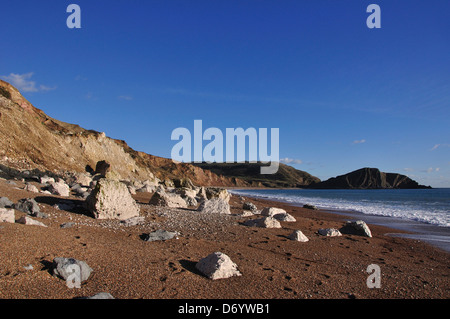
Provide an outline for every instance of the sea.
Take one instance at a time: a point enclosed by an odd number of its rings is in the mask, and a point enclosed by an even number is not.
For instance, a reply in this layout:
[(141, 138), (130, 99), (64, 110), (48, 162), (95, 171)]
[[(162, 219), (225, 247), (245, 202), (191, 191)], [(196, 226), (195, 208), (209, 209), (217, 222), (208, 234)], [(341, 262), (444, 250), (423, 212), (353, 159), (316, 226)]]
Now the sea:
[(408, 234), (397, 233), (393, 232), (387, 235), (405, 237), (428, 242), (450, 253), (450, 188), (435, 188), (433, 189), (373, 189), (367, 190), (351, 189), (324, 190), (302, 189), (236, 189), (228, 190), (233, 194), (282, 202), (300, 206), (307, 204), (313, 205), (320, 209), (334, 213), (350, 216), (354, 219), (361, 219), (370, 224), (387, 226), (391, 228), (408, 232)]

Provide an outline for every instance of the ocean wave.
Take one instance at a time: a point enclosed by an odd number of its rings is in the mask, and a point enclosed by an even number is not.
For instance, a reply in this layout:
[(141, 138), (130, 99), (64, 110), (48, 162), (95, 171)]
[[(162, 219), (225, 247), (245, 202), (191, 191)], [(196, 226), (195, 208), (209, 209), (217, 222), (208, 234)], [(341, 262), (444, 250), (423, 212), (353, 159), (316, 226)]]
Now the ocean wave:
[[(355, 198), (348, 199), (340, 197), (330, 198), (326, 198), (318, 196), (313, 193), (308, 196), (304, 194), (294, 192), (287, 194), (282, 191), (272, 191), (272, 193), (265, 191), (261, 192), (256, 190), (231, 190), (232, 193), (245, 196), (245, 195), (255, 197), (301, 205), (308, 204), (314, 205), (320, 209), (359, 212), (365, 214), (383, 216), (410, 220), (446, 227), (450, 227), (450, 214), (447, 204), (440, 201), (431, 201), (405, 200), (405, 198), (395, 200), (389, 197), (389, 199), (372, 199), (368, 198), (354, 199)], [(367, 193), (369, 197), (374, 194)], [(354, 194), (349, 193), (351, 198)], [(352, 190), (347, 191), (352, 193)], [(342, 191), (339, 195), (342, 196)]]

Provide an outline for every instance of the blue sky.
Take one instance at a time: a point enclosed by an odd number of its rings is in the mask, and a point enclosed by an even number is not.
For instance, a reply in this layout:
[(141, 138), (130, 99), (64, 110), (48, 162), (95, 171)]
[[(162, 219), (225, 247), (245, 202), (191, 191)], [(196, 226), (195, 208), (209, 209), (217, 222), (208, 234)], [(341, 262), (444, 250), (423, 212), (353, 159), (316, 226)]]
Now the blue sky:
[[(122, 139), (135, 149), (168, 158), (175, 143), (169, 138), (176, 127), (193, 128), (194, 119), (202, 119), (204, 128), (280, 128), (280, 159), (323, 180), (363, 167), (376, 167), (384, 171), (406, 174), (421, 183), (438, 187), (450, 187), (450, 2), (446, 0), (420, 1), (413, 0), (383, 1), (339, 0), (291, 1), (207, 0), (177, 1), (173, 0), (149, 1), (51, 0), (41, 1), (7, 0), (2, 3), (0, 22), (2, 33), (0, 56), (0, 77), (18, 87), (30, 102), (54, 118), (104, 132), (110, 137)], [(381, 29), (370, 29), (366, 27), (367, 5), (377, 3), (381, 9)], [(81, 7), (81, 29), (68, 29), (66, 8), (73, 2)]]

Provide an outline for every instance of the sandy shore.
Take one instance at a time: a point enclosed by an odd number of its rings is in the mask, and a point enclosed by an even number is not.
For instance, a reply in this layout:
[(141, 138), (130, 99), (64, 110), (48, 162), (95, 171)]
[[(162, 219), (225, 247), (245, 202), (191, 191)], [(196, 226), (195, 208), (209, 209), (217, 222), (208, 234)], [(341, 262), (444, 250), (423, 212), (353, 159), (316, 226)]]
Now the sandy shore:
[[(263, 229), (244, 226), (242, 222), (253, 217), (227, 216), (204, 216), (193, 210), (168, 209), (145, 205), (151, 195), (142, 193), (135, 197), (141, 204), (141, 215), (145, 217), (145, 224), (126, 228), (117, 221), (100, 221), (84, 214), (80, 207), (69, 211), (59, 210), (52, 206), (59, 201), (57, 197), (28, 192), (17, 188), (24, 188), (20, 181), (14, 186), (0, 180), (0, 194), (15, 202), (22, 198), (35, 197), (40, 204), (41, 210), (49, 215), (49, 219), (40, 219), (48, 228), (0, 222), (0, 298), (29, 298), (54, 299), (90, 296), (100, 292), (108, 292), (116, 298), (171, 299), (220, 299), (361, 298), (449, 298), (450, 254), (425, 243), (405, 238), (398, 238), (384, 235), (394, 231), (390, 228), (369, 224), (373, 238), (350, 235), (330, 238), (317, 235), (318, 228), (343, 227), (346, 217), (258, 199), (247, 199), (260, 208), (271, 206), (283, 208), (296, 218), (296, 222), (281, 222), (283, 229)], [(54, 257), (69, 257), (86, 261), (93, 270), (89, 279), (78, 289), (69, 289), (64, 281), (52, 275), (50, 265)], [(242, 276), (212, 281), (199, 274), (194, 267), (200, 259), (215, 251), (220, 251), (228, 255), (238, 266)], [(163, 242), (145, 242), (139, 236), (157, 229), (180, 232), (179, 238)], [(381, 288), (369, 289), (365, 283), (369, 274), (365, 271), (370, 264), (378, 264), (381, 270)], [(286, 237), (299, 228), (310, 240), (305, 243), (291, 241)], [(242, 198), (233, 195), (230, 202), (232, 213), (242, 213)], [(74, 227), (62, 229), (60, 223), (75, 222)], [(16, 211), (16, 220), (24, 214)], [(31, 270), (24, 269), (29, 265), (33, 266)], [(82, 203), (71, 197), (75, 203)]]

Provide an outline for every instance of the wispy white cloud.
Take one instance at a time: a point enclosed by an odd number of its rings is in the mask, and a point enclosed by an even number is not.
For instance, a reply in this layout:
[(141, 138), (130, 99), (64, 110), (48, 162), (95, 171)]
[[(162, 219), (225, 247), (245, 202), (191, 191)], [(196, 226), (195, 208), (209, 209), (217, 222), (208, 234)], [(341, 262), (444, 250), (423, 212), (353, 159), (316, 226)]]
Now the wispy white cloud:
[(366, 142), (366, 140), (364, 139), (360, 139), (362, 140), (357, 140), (353, 141), (352, 145), (353, 144), (361, 144)]
[(280, 159), (280, 162), (286, 164), (302, 164), (302, 160), (298, 159), (296, 159), (285, 157), (287, 158), (284, 158)]
[(15, 87), (21, 92), (29, 92), (48, 91), (55, 90), (57, 87), (51, 87), (44, 85), (37, 85), (35, 81), (31, 80), (34, 73), (32, 72), (22, 74), (18, 74), (12, 73), (8, 75), (4, 76), (0, 76), (4, 80), (8, 82)]
[(40, 91), (51, 91), (56, 89), (56, 86), (52, 87), (49, 87), (44, 85), (40, 85), (39, 88)]
[(440, 169), (438, 166), (437, 168), (429, 167), (429, 168), (425, 170), (421, 170), (421, 172), (431, 173), (434, 172), (439, 172), (440, 170)]
[(403, 170), (407, 172), (411, 172), (415, 170), (412, 168), (404, 168)]
[(122, 96), (118, 96), (118, 99), (122, 100), (126, 100), (128, 101), (133, 100), (133, 97), (132, 96), (124, 95), (120, 95)]
[(450, 144), (436, 144), (429, 150), (432, 151), (433, 151), (441, 147), (450, 147)]

